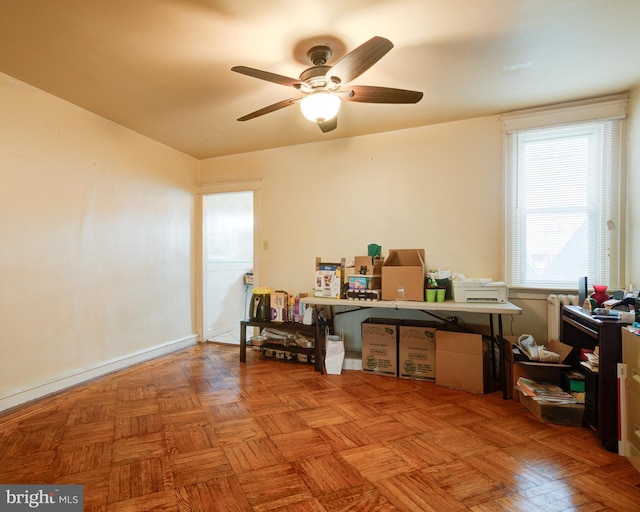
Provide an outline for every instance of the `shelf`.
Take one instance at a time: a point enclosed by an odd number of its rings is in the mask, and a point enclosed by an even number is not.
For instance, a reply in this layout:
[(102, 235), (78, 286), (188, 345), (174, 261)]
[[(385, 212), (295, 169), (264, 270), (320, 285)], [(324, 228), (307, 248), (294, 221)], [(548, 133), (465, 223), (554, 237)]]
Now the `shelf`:
[(281, 344), (275, 343), (263, 342), (262, 346), (256, 347), (262, 349), (267, 349), (278, 350), (286, 352), (308, 354), (313, 354), (315, 351), (315, 347), (306, 348), (293, 345), (289, 346), (285, 346)]
[(287, 346), (277, 343), (272, 343), (266, 342), (257, 348), (264, 349), (276, 350), (286, 352), (298, 354), (308, 354), (310, 362), (281, 359), (286, 362), (294, 362), (302, 364), (313, 364), (316, 371), (323, 373), (323, 367), (322, 363), (324, 350), (322, 344), (323, 339), (316, 325), (308, 325), (295, 322), (274, 322), (263, 320), (242, 320), (240, 324), (240, 362), (246, 362), (246, 347), (251, 345), (247, 340), (246, 329), (249, 327), (257, 327), (261, 329), (270, 329), (279, 331), (295, 333), (297, 332), (314, 340), (314, 347), (309, 348), (296, 346)]
[[(307, 364), (315, 365), (315, 348), (307, 348), (295, 346), (288, 346), (286, 347), (282, 345), (273, 343), (265, 343), (260, 347), (261, 356), (266, 359), (282, 360), (290, 363)], [(266, 350), (275, 351), (295, 355), (295, 359), (272, 357), (264, 354)], [(297, 355), (306, 355), (307, 361), (297, 359)]]
[[(564, 306), (562, 312), (562, 342), (573, 347), (572, 352), (565, 362), (585, 372), (585, 421), (597, 434), (606, 450), (613, 452), (618, 452), (618, 437), (619, 421), (617, 364), (622, 361), (621, 333), (622, 324), (617, 321), (602, 321), (594, 318), (578, 306)], [(598, 372), (588, 372), (580, 363), (580, 354), (582, 349), (593, 350), (597, 346), (599, 350), (599, 365)]]

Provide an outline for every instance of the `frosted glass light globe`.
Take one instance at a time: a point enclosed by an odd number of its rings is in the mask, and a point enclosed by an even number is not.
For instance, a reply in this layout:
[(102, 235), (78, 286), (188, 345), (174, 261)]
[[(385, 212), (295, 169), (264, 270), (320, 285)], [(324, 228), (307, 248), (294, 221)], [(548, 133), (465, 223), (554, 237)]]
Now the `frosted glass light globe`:
[(309, 120), (313, 122), (324, 121), (328, 121), (336, 116), (340, 107), (340, 98), (336, 95), (326, 91), (317, 91), (303, 98), (300, 103), (301, 110), (304, 116)]

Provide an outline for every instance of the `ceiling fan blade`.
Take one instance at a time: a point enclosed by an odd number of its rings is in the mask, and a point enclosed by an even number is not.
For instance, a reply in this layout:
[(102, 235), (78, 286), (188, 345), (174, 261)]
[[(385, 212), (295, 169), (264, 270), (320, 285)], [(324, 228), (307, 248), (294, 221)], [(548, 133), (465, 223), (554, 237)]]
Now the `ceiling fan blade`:
[(333, 130), (337, 128), (337, 116), (336, 116), (331, 119), (327, 121), (318, 121), (318, 125), (324, 134), (325, 133), (326, 133)]
[(263, 108), (241, 117), (236, 120), (238, 121), (246, 121), (278, 110), (298, 102), (301, 98), (291, 98), (273, 104)]
[(383, 103), (395, 104), (418, 103), (423, 97), (423, 92), (400, 89), (371, 86), (352, 86), (347, 88), (346, 92), (352, 92), (351, 95), (344, 97), (345, 100), (350, 101), (368, 103)]
[(343, 83), (347, 83), (359, 76), (372, 66), (394, 47), (393, 43), (385, 38), (376, 36), (345, 55), (334, 65), (330, 69), (326, 75), (327, 81), (334, 77), (339, 79)]
[(275, 83), (281, 85), (294, 87), (299, 89), (303, 83), (300, 80), (269, 72), (243, 66), (235, 66), (231, 68), (231, 70), (238, 73)]

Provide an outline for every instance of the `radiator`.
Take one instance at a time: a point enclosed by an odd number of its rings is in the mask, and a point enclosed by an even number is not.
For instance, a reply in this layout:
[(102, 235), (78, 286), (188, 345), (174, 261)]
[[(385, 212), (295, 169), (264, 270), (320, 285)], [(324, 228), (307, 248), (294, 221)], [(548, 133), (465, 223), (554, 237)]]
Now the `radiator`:
[(556, 340), (560, 340), (561, 330), (561, 313), (563, 305), (578, 305), (578, 296), (576, 295), (551, 294), (547, 297), (548, 309), (548, 340), (554, 339)]

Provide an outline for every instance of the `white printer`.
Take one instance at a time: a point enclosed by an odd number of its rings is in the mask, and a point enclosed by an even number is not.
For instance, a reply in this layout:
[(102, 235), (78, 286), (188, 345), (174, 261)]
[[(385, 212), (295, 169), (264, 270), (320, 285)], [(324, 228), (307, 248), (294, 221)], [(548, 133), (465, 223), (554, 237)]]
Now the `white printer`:
[(508, 290), (505, 282), (495, 282), (488, 278), (482, 278), (468, 279), (467, 278), (460, 280), (453, 280), (453, 298), (455, 302), (476, 302), (499, 303), (506, 303), (508, 300)]

